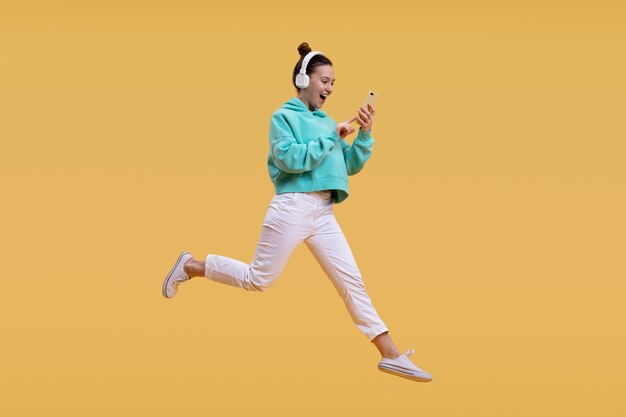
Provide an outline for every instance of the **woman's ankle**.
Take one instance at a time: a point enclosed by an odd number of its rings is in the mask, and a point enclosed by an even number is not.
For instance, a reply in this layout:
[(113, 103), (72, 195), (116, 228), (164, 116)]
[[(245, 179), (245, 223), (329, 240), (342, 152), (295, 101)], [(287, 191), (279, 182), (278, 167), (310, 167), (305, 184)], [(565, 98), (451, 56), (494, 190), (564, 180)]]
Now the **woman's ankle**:
[(191, 278), (204, 276), (205, 272), (205, 266), (204, 261), (200, 261), (194, 258), (190, 258), (184, 265), (184, 272)]
[(387, 331), (375, 337), (372, 341), (375, 345), (383, 358), (387, 358), (391, 359), (399, 357), (401, 354), (396, 347)]

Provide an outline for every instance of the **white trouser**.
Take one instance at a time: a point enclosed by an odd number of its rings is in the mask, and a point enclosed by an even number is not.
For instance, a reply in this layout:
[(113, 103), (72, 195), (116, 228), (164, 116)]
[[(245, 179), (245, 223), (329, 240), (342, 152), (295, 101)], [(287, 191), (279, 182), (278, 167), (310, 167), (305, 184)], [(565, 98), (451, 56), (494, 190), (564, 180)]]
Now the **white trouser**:
[(209, 254), (206, 259), (205, 276), (211, 280), (253, 291), (263, 291), (271, 286), (281, 274), (290, 256), (297, 245), (304, 241), (334, 285), (344, 302), (353, 320), (362, 332), (371, 340), (388, 329), (376, 312), (366, 291), (361, 275), (345, 237), (334, 216), (330, 190), (310, 193), (287, 193), (275, 195), (270, 202), (254, 257), (250, 264), (222, 256)]

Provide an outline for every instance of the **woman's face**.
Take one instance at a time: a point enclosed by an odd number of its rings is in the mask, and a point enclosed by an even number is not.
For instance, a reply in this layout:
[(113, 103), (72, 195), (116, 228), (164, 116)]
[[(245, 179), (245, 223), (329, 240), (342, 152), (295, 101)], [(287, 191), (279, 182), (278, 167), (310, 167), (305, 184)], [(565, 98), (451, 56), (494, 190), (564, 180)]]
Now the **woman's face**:
[(310, 76), (310, 81), (309, 86), (305, 89), (301, 89), (297, 97), (306, 104), (311, 111), (321, 108), (333, 90), (333, 85), (335, 80), (333, 67), (330, 65), (322, 65), (315, 68), (314, 72)]

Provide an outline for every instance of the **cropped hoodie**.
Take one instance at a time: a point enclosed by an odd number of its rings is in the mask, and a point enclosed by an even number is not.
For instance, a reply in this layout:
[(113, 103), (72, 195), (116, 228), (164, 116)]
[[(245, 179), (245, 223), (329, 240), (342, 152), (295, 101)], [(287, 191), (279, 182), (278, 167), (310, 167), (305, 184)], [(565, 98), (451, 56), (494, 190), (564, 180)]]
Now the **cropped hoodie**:
[(324, 112), (318, 109), (311, 111), (299, 98), (291, 98), (279, 109), (272, 114), (269, 136), (270, 148), (267, 160), (269, 175), (275, 187), (276, 194), (291, 192), (307, 192), (331, 190), (334, 203), (340, 203), (348, 197), (348, 176), (359, 172), (371, 155), (374, 141), (370, 132), (359, 131), (351, 146), (335, 132), (336, 122)]

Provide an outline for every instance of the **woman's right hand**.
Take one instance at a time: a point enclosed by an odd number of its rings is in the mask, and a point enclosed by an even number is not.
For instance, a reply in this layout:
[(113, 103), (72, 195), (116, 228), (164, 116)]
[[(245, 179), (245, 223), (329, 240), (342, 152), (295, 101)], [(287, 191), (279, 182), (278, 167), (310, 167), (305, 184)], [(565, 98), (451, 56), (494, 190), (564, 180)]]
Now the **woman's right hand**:
[(355, 118), (342, 122), (341, 122), (337, 125), (335, 130), (339, 136), (343, 139), (349, 135), (355, 132), (355, 130), (350, 124), (357, 120), (357, 117), (353, 117)]

